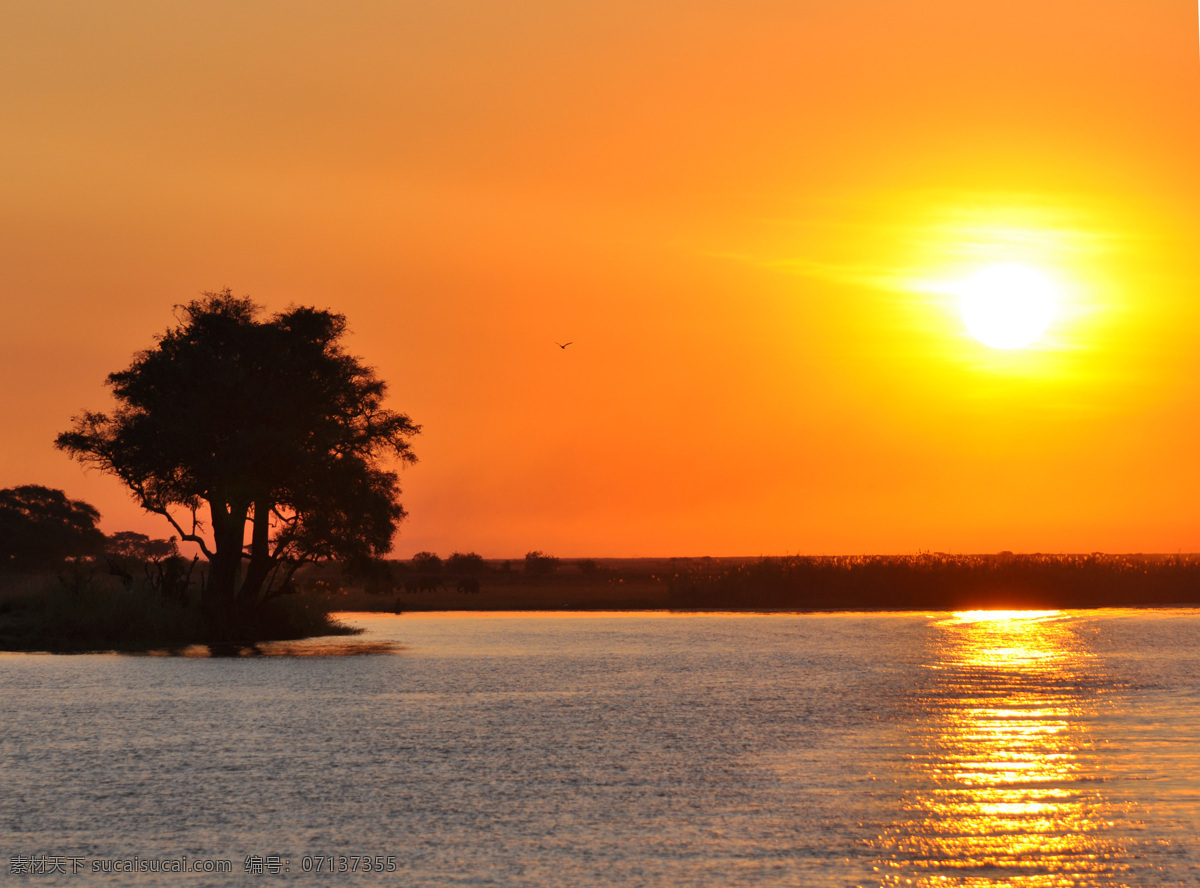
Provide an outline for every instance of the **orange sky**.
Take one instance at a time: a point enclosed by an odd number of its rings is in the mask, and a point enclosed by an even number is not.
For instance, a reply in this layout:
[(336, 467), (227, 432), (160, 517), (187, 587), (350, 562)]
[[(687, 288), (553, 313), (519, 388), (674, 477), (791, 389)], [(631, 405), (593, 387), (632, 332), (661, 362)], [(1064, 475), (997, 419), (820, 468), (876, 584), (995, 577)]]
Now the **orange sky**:
[[(167, 526), (140, 515), (116, 481), (83, 471), (50, 444), (80, 410), (109, 404), (102, 380), (172, 322), (171, 305), (228, 286), (277, 310), (295, 301), (345, 312), (355, 333), (349, 344), (392, 384), (392, 404), (425, 427), (403, 481), (408, 512), (395, 553), (469, 551), (509, 558), (537, 548), (561, 556), (988, 551), (1195, 551), (1200, 549), (1200, 63), (1195, 2), (884, 0), (377, 2), (7, 2), (0, 6), (0, 238), (1, 486), (41, 482), (97, 504), (108, 532), (129, 528), (166, 536)], [(969, 338), (945, 287), (994, 261), (1034, 265), (1060, 290), (1060, 316), (1034, 348), (998, 353)]]

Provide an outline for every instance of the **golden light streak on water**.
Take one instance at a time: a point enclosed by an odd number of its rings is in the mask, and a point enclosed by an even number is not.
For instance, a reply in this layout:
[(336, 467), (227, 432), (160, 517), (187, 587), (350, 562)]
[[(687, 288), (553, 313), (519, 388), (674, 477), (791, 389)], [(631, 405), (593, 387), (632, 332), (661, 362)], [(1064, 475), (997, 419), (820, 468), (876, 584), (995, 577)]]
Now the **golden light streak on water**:
[(972, 611), (956, 612), (950, 620), (954, 623), (1004, 622), (1019, 621), (1016, 625), (1045, 620), (1060, 616), (1062, 612), (1057, 610), (974, 610)]
[(913, 786), (901, 804), (907, 817), (882, 844), (894, 853), (882, 866), (888, 885), (1041, 888), (1066, 885), (1119, 884), (1120, 848), (1105, 832), (1111, 824), (1094, 789), (1097, 777), (1089, 760), (1088, 721), (1096, 706), (1095, 660), (1058, 612), (975, 611), (956, 614), (938, 623), (929, 670), (932, 680), (921, 700), (922, 717), (914, 729)]

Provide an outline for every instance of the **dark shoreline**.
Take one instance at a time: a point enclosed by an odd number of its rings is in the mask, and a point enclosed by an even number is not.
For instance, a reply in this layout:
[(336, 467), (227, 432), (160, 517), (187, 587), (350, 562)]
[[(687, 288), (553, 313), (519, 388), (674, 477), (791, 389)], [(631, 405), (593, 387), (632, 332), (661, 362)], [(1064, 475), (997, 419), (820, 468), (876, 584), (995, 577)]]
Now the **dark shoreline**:
[(803, 612), (1018, 609), (1172, 608), (1200, 606), (1200, 555), (1041, 555), (956, 555), (923, 553), (911, 556), (795, 556), (724, 559), (616, 559), (567, 563), (557, 572), (539, 577), (493, 567), (476, 577), (478, 592), (458, 592), (455, 576), (438, 577), (437, 589), (406, 592), (403, 573), (389, 589), (348, 589), (330, 596), (327, 604), (336, 610), (410, 611), (474, 611), (639, 610)]
[(512, 562), (488, 562), (471, 575), (417, 575), (407, 562), (393, 562), (368, 585), (352, 585), (333, 564), (304, 575), (301, 594), (278, 599), (229, 636), (215, 640), (199, 618), (197, 606), (165, 601), (147, 588), (122, 589), (113, 578), (101, 576), (84, 588), (70, 588), (52, 574), (30, 578), (23, 589), (13, 576), (0, 576), (0, 651), (88, 652), (111, 651), (134, 653), (184, 649), (190, 645), (215, 645), (235, 656), (264, 642), (308, 639), (355, 631), (330, 620), (331, 612), (526, 612), (649, 611), (747, 613), (955, 612), (975, 610), (1091, 610), (1109, 608), (1200, 608), (1200, 555), (955, 555), (922, 553), (910, 556), (794, 556), (751, 558), (588, 559), (562, 562), (542, 574), (513, 568)]

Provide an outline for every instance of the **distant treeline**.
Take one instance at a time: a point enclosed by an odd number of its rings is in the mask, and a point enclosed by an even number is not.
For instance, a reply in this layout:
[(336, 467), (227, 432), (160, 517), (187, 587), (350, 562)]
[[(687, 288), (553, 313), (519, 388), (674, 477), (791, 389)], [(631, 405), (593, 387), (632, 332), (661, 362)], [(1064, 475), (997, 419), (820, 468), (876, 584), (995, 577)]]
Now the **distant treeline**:
[[(546, 566), (536, 558), (486, 562), (474, 554), (433, 560), (424, 552), (410, 560), (390, 562), (372, 582), (341, 577), (341, 590), (356, 588), (368, 594), (357, 605), (372, 610), (371, 600), (415, 588), (429, 595), (402, 599), (404, 609), (584, 609), (775, 610), (797, 611), (868, 610), (938, 610), (1182, 606), (1200, 606), (1200, 555), (1019, 554), (957, 555), (927, 552), (900, 556), (793, 556), (750, 558), (573, 559)], [(465, 576), (479, 579), (470, 589), (484, 594), (467, 599), (454, 593)], [(332, 592), (338, 589), (337, 577), (327, 574), (320, 587)], [(440, 579), (441, 583), (414, 582), (413, 578)]]
[(680, 570), (670, 579), (670, 605), (677, 608), (864, 609), (889, 608), (953, 610), (980, 608), (1069, 608), (1200, 604), (1200, 555), (1017, 554), (973, 555), (923, 553), (909, 556), (792, 556), (763, 558), (755, 562), (725, 568), (719, 564)]
[[(371, 595), (389, 595), (404, 587), (412, 588), (414, 578), (424, 579), (427, 585), (434, 581), (455, 580), (488, 576), (491, 582), (501, 582), (518, 577), (544, 579), (556, 573), (561, 565), (559, 558), (535, 550), (527, 553), (523, 559), (488, 561), (476, 552), (454, 552), (445, 559), (430, 551), (418, 552), (409, 560), (381, 560), (312, 566), (298, 578), (313, 589), (328, 592), (347, 587), (358, 587)], [(595, 571), (596, 562), (590, 559), (574, 562), (580, 573)]]
[[(521, 561), (504, 560), (490, 564), (478, 553), (471, 552), (467, 553), (455, 552), (444, 560), (435, 553), (424, 551), (416, 553), (411, 560), (392, 562), (399, 571), (427, 574), (477, 575), (494, 571), (511, 572), (515, 564), (527, 574), (547, 575), (555, 572), (560, 565), (560, 559), (536, 549), (527, 553)], [(587, 564), (594, 566), (594, 561), (579, 562), (580, 570), (587, 571)]]

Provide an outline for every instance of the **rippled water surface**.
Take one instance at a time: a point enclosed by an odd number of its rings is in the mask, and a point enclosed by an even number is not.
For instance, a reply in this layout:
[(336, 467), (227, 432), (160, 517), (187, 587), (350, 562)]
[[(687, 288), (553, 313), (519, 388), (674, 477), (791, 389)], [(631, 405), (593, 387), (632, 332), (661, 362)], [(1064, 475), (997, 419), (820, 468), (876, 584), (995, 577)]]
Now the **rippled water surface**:
[[(1, 655), (0, 881), (25, 884), (252, 884), (432, 885), (1160, 886), (1200, 883), (1200, 612), (1104, 611), (1030, 614), (746, 615), (606, 614), (352, 615), (378, 653), (364, 656), (282, 656), (238, 658)], [(105, 874), (106, 861), (181, 859), (230, 861), (231, 874)], [(327, 854), (346, 867), (356, 854), (394, 858), (395, 873), (309, 874)], [(68, 874), (23, 876), (11, 870), (44, 855), (60, 859)], [(280, 866), (280, 874), (246, 875), (247, 858)], [(274, 653), (312, 653), (317, 644)]]

